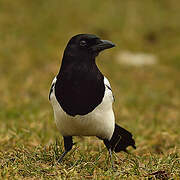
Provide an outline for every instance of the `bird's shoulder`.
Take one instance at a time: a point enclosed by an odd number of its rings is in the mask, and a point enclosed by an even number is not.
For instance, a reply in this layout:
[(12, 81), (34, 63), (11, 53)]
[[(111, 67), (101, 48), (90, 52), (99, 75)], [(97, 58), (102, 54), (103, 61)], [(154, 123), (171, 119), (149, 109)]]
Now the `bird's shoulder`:
[(54, 86), (55, 88), (55, 84), (57, 80), (57, 79), (56, 75), (51, 84), (51, 87), (49, 93), (49, 99), (50, 101), (51, 94), (53, 91)]
[(104, 83), (107, 88), (112, 91), (110, 83), (108, 79), (104, 76)]
[(108, 93), (111, 97), (112, 95), (112, 100), (115, 101), (115, 100), (112, 90), (109, 80), (104, 76), (104, 84), (106, 89), (106, 93), (107, 91), (110, 93)]

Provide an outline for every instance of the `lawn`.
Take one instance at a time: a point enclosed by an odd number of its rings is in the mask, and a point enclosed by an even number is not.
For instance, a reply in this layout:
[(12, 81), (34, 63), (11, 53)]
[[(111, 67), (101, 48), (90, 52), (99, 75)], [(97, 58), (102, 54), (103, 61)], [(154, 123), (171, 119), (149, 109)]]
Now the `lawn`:
[[(0, 0), (0, 95), (0, 179), (131, 179), (180, 179), (180, 77), (180, 15), (179, 11), (180, 1), (176, 0), (152, 0), (146, 1), (130, 0), (122, 1), (68, 0), (64, 2), (56, 0), (52, 1), (34, 0), (29, 1), (21, 0), (16, 1), (6, 0)], [(116, 169), (112, 170), (107, 151), (102, 142), (94, 137), (75, 137), (73, 141), (77, 142), (73, 149), (64, 159), (62, 163), (56, 162), (63, 151), (62, 138), (57, 129), (54, 122), (52, 108), (48, 100), (48, 95), (51, 82), (59, 69), (63, 51), (69, 38), (77, 33), (92, 33), (116, 43), (116, 48), (106, 51), (98, 57), (97, 63), (103, 74), (107, 76), (110, 81), (115, 97), (114, 109), (117, 123), (132, 132), (136, 141), (137, 149), (129, 148), (129, 155), (123, 152), (113, 155)], [(118, 54), (124, 51), (135, 53), (153, 54), (157, 59), (157, 63), (153, 65), (137, 66), (127, 65), (118, 63)]]

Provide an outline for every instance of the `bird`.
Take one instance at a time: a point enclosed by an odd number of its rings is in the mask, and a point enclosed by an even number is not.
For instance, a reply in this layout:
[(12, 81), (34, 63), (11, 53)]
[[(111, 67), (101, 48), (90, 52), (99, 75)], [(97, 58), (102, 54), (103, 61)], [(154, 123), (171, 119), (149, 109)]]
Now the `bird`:
[(75, 143), (73, 143), (73, 136), (95, 136), (103, 141), (112, 159), (112, 152), (116, 153), (122, 151), (127, 152), (127, 147), (130, 146), (136, 148), (134, 140), (131, 133), (117, 124), (115, 121), (115, 116), (113, 110), (113, 106), (114, 98), (111, 86), (108, 80), (101, 72), (96, 64), (96, 57), (103, 51), (115, 47), (115, 44), (107, 40), (103, 40), (98, 36), (91, 34), (77, 34), (69, 40), (65, 48), (59, 72), (58, 72), (52, 82), (49, 94), (49, 99), (53, 109), (55, 122), (58, 130), (63, 137), (64, 143), (64, 151), (59, 160), (60, 163), (66, 154), (70, 151)]

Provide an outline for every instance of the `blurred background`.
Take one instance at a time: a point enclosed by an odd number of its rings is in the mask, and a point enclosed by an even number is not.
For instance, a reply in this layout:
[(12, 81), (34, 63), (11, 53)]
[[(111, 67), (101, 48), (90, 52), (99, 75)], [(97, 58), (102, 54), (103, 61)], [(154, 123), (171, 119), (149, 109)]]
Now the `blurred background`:
[(71, 0), (62, 1), (56, 0), (33, 0), (29, 1), (21, 0), (16, 1), (8, 0), (0, 0), (0, 113), (0, 143), (1, 147), (15, 146), (19, 144), (34, 146), (41, 144), (46, 144), (54, 140), (54, 136), (60, 136), (55, 126), (52, 109), (48, 101), (48, 95), (51, 82), (59, 69), (63, 52), (67, 42), (71, 37), (79, 33), (88, 33), (95, 34), (104, 39), (110, 40), (116, 44), (115, 48), (104, 52), (97, 58), (97, 64), (106, 77), (107, 76), (110, 81), (116, 99), (114, 107), (117, 122), (134, 134), (138, 147), (136, 154), (144, 154), (145, 152), (162, 153), (167, 153), (180, 145), (179, 135), (180, 119), (180, 84), (179, 80), (180, 74), (180, 0), (153, 0), (145, 1), (133, 0), (120, 1), (88, 0), (84, 1), (78, 0), (75, 1)]

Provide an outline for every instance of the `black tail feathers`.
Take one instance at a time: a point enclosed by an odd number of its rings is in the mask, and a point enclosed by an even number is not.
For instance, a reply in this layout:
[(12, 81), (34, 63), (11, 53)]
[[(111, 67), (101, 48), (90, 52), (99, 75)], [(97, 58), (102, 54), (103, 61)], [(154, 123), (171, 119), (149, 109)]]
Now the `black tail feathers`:
[(115, 125), (115, 129), (112, 137), (110, 141), (108, 140), (104, 140), (104, 143), (108, 149), (111, 148), (114, 152), (118, 152), (123, 151), (127, 152), (126, 148), (129, 146), (131, 146), (135, 149), (136, 149), (135, 142), (133, 138), (132, 139), (132, 134), (123, 128), (119, 126), (116, 123)]

